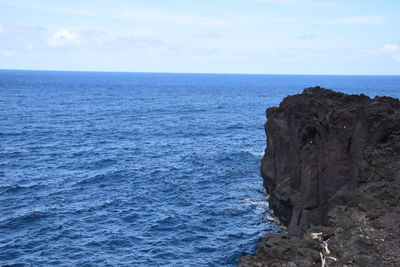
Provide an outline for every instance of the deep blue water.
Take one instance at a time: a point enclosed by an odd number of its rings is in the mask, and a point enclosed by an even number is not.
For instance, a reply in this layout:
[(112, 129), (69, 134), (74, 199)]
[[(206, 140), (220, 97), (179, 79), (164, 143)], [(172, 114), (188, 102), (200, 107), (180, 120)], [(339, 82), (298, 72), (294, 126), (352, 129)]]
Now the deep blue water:
[(173, 74), (61, 72), (29, 71), (0, 71), (0, 265), (15, 264), (26, 266), (229, 266), (236, 265), (243, 254), (254, 252), (257, 240), (264, 234), (276, 231), (276, 227), (268, 219), (267, 203), (262, 193), (262, 181), (258, 173), (259, 163), (265, 144), (263, 125), (265, 121), (265, 108), (276, 105), (287, 95), (301, 92), (304, 87), (319, 85), (345, 92), (400, 97), (400, 76), (327, 76)]

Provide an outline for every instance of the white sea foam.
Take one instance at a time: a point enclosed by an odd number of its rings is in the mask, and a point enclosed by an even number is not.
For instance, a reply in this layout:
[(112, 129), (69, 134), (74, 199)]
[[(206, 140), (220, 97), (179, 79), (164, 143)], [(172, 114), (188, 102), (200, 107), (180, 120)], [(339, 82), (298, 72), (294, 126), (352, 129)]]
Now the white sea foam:
[(249, 153), (257, 157), (261, 157), (264, 156), (264, 151), (260, 151), (262, 152), (258, 151), (246, 150), (242, 150), (242, 152)]
[(265, 216), (265, 218), (269, 221), (274, 221), (274, 218), (272, 216), (268, 214), (268, 215)]
[(261, 206), (266, 206), (267, 202), (263, 199), (264, 200), (254, 199), (247, 198), (243, 200), (245, 201), (245, 202), (252, 205)]
[(110, 200), (106, 200), (104, 203), (108, 205), (109, 205), (115, 202), (115, 199), (108, 199)]
[(29, 212), (34, 213), (40, 212), (43, 210), (39, 209), (33, 209)]

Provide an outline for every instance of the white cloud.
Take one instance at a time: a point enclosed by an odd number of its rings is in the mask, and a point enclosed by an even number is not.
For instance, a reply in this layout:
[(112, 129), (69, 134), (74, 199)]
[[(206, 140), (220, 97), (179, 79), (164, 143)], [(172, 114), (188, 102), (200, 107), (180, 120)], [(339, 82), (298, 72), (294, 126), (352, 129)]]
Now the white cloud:
[(0, 4), (6, 6), (27, 9), (43, 11), (51, 13), (74, 15), (89, 16), (98, 14), (96, 8), (90, 8), (87, 6), (76, 7), (75, 3), (70, 4), (71, 7), (67, 7), (67, 5), (62, 6), (57, 4), (53, 5), (42, 1), (36, 1), (14, 0), (0, 0)]
[(66, 29), (62, 29), (62, 30), (56, 32), (47, 40), (47, 44), (52, 47), (56, 47), (71, 46), (80, 44), (80, 42), (76, 34)]
[(395, 61), (400, 62), (400, 46), (398, 45), (390, 44), (386, 44), (382, 46), (380, 50), (385, 53), (391, 56)]
[(395, 51), (399, 51), (400, 49), (400, 47), (398, 45), (388, 44), (384, 44), (386, 45), (382, 46), (381, 50), (384, 51), (392, 52)]
[(260, 2), (272, 4), (282, 4), (287, 5), (296, 4), (301, 1), (291, 0), (255, 0), (256, 2)]
[(306, 0), (252, 0), (250, 1), (264, 3), (268, 4), (283, 5), (302, 6), (315, 7), (328, 8), (339, 7), (340, 5), (338, 2), (330, 1), (307, 0)]
[(35, 45), (33, 44), (26, 44), (25, 47), (26, 49), (31, 50), (35, 48)]
[(314, 40), (318, 38), (319, 36), (316, 34), (306, 34), (302, 35), (299, 35), (294, 38), (297, 40)]
[(324, 21), (323, 23), (328, 24), (341, 24), (345, 25), (350, 24), (379, 24), (384, 22), (385, 21), (384, 17), (380, 16), (350, 16), (352, 17), (347, 17)]
[[(95, 6), (84, 1), (78, 4), (77, 3), (61, 6), (53, 4), (45, 4), (41, 1), (29, 2), (22, 0), (0, 0), (0, 4), (19, 8), (28, 9), (54, 14), (101, 18), (102, 19), (106, 18), (118, 21), (137, 22), (150, 22), (165, 23), (181, 25), (187, 25), (211, 27), (218, 26), (230, 26), (240, 24), (251, 24), (281, 22), (291, 22), (295, 20), (294, 18), (281, 17), (275, 18), (265, 18), (259, 19), (252, 17), (229, 17), (213, 16), (196, 12), (187, 13), (177, 12), (171, 9), (155, 7), (147, 7), (140, 5), (132, 4), (127, 1), (118, 1), (111, 7), (107, 8), (100, 4)], [(322, 2), (315, 0), (250, 0), (253, 1), (259, 1), (280, 4), (304, 5), (331, 6), (333, 2)]]
[(120, 9), (115, 10), (110, 12), (111, 17), (121, 20), (138, 21), (156, 21), (169, 23), (182, 24), (202, 26), (209, 26), (222, 25), (226, 24), (226, 21), (210, 17), (191, 14), (172, 13), (161, 9), (153, 8), (145, 8), (141, 7), (127, 6), (127, 7)]
[(1, 23), (0, 25), (0, 34), (5, 32), (5, 29), (3, 25)]
[(14, 51), (8, 50), (5, 50), (1, 51), (1, 54), (6, 57), (12, 57), (17, 53)]
[(192, 37), (195, 39), (203, 39), (214, 40), (223, 38), (223, 34), (216, 32), (206, 32), (208, 33), (204, 33), (194, 34)]
[(150, 8), (129, 4), (125, 1), (116, 1), (115, 5), (111, 8), (105, 8), (100, 5), (93, 6), (93, 5), (83, 3), (66, 5), (62, 7), (56, 4), (54, 5), (49, 5), (39, 1), (34, 3), (33, 1), (29, 2), (24, 0), (0, 0), (0, 4), (15, 7), (42, 11), (54, 14), (54, 13), (68, 15), (99, 17), (105, 17), (118, 20), (137, 21), (152, 21), (179, 24), (210, 26), (226, 24), (225, 20), (194, 14), (189, 14), (172, 12), (158, 8)]

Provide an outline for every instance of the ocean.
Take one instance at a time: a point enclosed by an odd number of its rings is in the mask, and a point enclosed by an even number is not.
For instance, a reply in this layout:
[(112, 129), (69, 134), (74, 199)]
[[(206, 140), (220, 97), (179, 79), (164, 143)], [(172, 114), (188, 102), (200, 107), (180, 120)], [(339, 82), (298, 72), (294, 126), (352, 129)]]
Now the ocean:
[(0, 70), (0, 265), (5, 266), (235, 266), (243, 255), (254, 252), (259, 238), (266, 234), (278, 231), (267, 210), (267, 202), (262, 192), (262, 180), (259, 174), (259, 164), (266, 144), (264, 128), (266, 108), (278, 105), (285, 96), (302, 92), (305, 87), (318, 85), (348, 93), (400, 97), (400, 76), (340, 76), (200, 74), (123, 73), (27, 71)]

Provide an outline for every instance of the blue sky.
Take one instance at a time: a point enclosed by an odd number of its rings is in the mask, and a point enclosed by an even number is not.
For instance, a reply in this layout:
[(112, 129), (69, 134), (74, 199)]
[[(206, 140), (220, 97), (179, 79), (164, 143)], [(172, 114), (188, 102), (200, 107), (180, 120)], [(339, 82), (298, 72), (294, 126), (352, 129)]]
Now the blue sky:
[(124, 0), (71, 0), (67, 1), (39, 0), (0, 0), (0, 69), (88, 70), (93, 71), (236, 73), (297, 74), (355, 74), (400, 75), (400, 1), (396, 0), (257, 0), (148, 0), (144, 1)]

